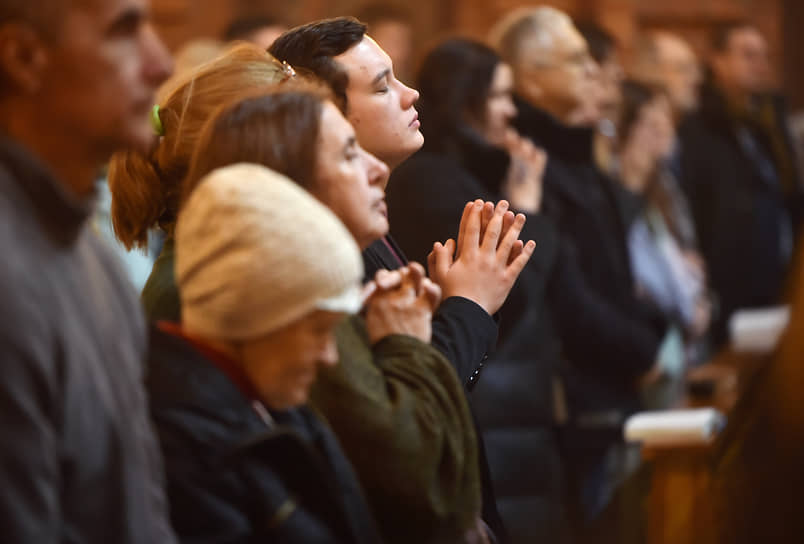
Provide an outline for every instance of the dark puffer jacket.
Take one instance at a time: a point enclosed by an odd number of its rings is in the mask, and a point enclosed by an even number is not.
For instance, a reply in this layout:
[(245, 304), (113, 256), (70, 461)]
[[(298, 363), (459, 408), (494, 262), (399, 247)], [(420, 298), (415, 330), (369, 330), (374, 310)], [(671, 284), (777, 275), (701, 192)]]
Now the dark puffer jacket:
[(355, 543), (374, 544), (381, 541), (352, 469), (331, 432), (308, 409), (300, 408), (284, 412), (260, 413), (247, 397), (212, 359), (220, 356), (178, 335), (175, 329), (153, 329), (147, 384), (152, 414), (164, 454), (172, 523), (183, 543)]

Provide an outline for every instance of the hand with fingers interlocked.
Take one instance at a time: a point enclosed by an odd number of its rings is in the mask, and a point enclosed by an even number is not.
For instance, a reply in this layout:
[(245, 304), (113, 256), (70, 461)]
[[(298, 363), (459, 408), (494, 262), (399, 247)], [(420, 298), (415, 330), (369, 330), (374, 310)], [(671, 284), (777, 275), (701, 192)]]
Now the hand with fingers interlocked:
[(370, 341), (373, 345), (391, 334), (402, 334), (412, 336), (426, 343), (430, 342), (432, 331), (432, 315), (441, 300), (441, 290), (439, 286), (426, 277), (424, 269), (420, 264), (413, 262), (407, 266), (393, 271), (383, 270), (378, 271), (369, 289), (370, 293), (365, 304), (366, 325)]
[(516, 280), (535, 250), (535, 241), (522, 242), (518, 237), (525, 223), (525, 216), (508, 211), (509, 203), (502, 199), (495, 207), (493, 203), (477, 200), (466, 204), (460, 224), (457, 242), (451, 238), (444, 243), (436, 242), (428, 258), (428, 267), (431, 279), (440, 286), (444, 297), (459, 296), (472, 300), (490, 314), (496, 313), (502, 305)]

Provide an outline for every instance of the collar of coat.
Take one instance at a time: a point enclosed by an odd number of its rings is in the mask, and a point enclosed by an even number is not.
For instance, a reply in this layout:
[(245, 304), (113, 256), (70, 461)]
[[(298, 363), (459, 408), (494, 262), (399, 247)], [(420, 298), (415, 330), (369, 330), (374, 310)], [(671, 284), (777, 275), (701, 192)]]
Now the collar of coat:
[(506, 150), (491, 145), (473, 129), (465, 126), (454, 127), (448, 134), (440, 134), (435, 137), (427, 139), (423, 151), (446, 155), (450, 157), (463, 167), (466, 171), (483, 184), (488, 191), (493, 194), (499, 194), (510, 163), (510, 157)]
[(545, 150), (549, 157), (558, 159), (564, 162), (593, 164), (594, 160), (593, 151), (594, 129), (589, 127), (574, 127), (564, 124), (547, 112), (532, 105), (519, 96), (515, 96), (515, 101), (518, 111), (514, 124), (520, 134), (532, 140), (534, 144)]

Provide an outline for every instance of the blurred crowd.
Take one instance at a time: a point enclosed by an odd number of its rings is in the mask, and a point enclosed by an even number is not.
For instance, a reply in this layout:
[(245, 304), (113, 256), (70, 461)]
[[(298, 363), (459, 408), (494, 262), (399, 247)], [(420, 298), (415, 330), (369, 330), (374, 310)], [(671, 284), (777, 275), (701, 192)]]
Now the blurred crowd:
[(519, 8), (495, 23), (486, 41), (455, 37), (442, 40), (414, 64), (413, 20), (402, 10), (371, 6), (354, 15), (294, 25), (268, 16), (234, 20), (220, 40), (194, 40), (170, 59), (140, 1), (56, 2), (48, 12), (37, 2), (9, 2), (0, 7), (0, 237), (7, 256), (0, 268), (0, 475), (0, 530), (10, 542), (160, 543), (185, 542), (645, 543), (645, 500), (650, 478), (639, 447), (622, 441), (623, 423), (635, 411), (672, 409), (684, 399), (686, 373), (729, 347), (731, 318), (738, 312), (788, 301), (804, 195), (797, 125), (773, 82), (766, 38), (749, 20), (713, 27), (708, 52), (699, 56), (681, 36), (658, 30), (639, 35), (626, 58), (616, 36), (592, 21), (578, 21), (552, 7)]

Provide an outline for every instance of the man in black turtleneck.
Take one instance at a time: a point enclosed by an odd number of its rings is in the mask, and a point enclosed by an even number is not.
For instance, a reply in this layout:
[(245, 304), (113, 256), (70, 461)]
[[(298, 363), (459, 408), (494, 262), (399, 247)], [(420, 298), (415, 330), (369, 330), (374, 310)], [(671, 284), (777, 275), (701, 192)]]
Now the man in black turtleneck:
[[(605, 326), (630, 328), (629, 340), (636, 349), (595, 350), (585, 341), (562, 331), (563, 351), (566, 361), (565, 383), (570, 417), (567, 427), (566, 454), (576, 485), (579, 522), (588, 529), (596, 523), (632, 463), (627, 462), (619, 443), (622, 423), (629, 413), (639, 409), (639, 386), (657, 380), (661, 374), (656, 363), (666, 327), (653, 308), (637, 299), (627, 251), (626, 223), (617, 184), (598, 170), (593, 161), (592, 144), (593, 128), (570, 126), (589, 102), (598, 68), (590, 56), (585, 42), (567, 15), (553, 8), (540, 7), (514, 13), (500, 22), (491, 36), (501, 55), (513, 67), (519, 114), (515, 122), (519, 132), (547, 151), (549, 159), (544, 179), (544, 212), (558, 228), (566, 258), (575, 259), (588, 289), (618, 313), (622, 320)], [(564, 308), (555, 303), (550, 311), (560, 316)]]

